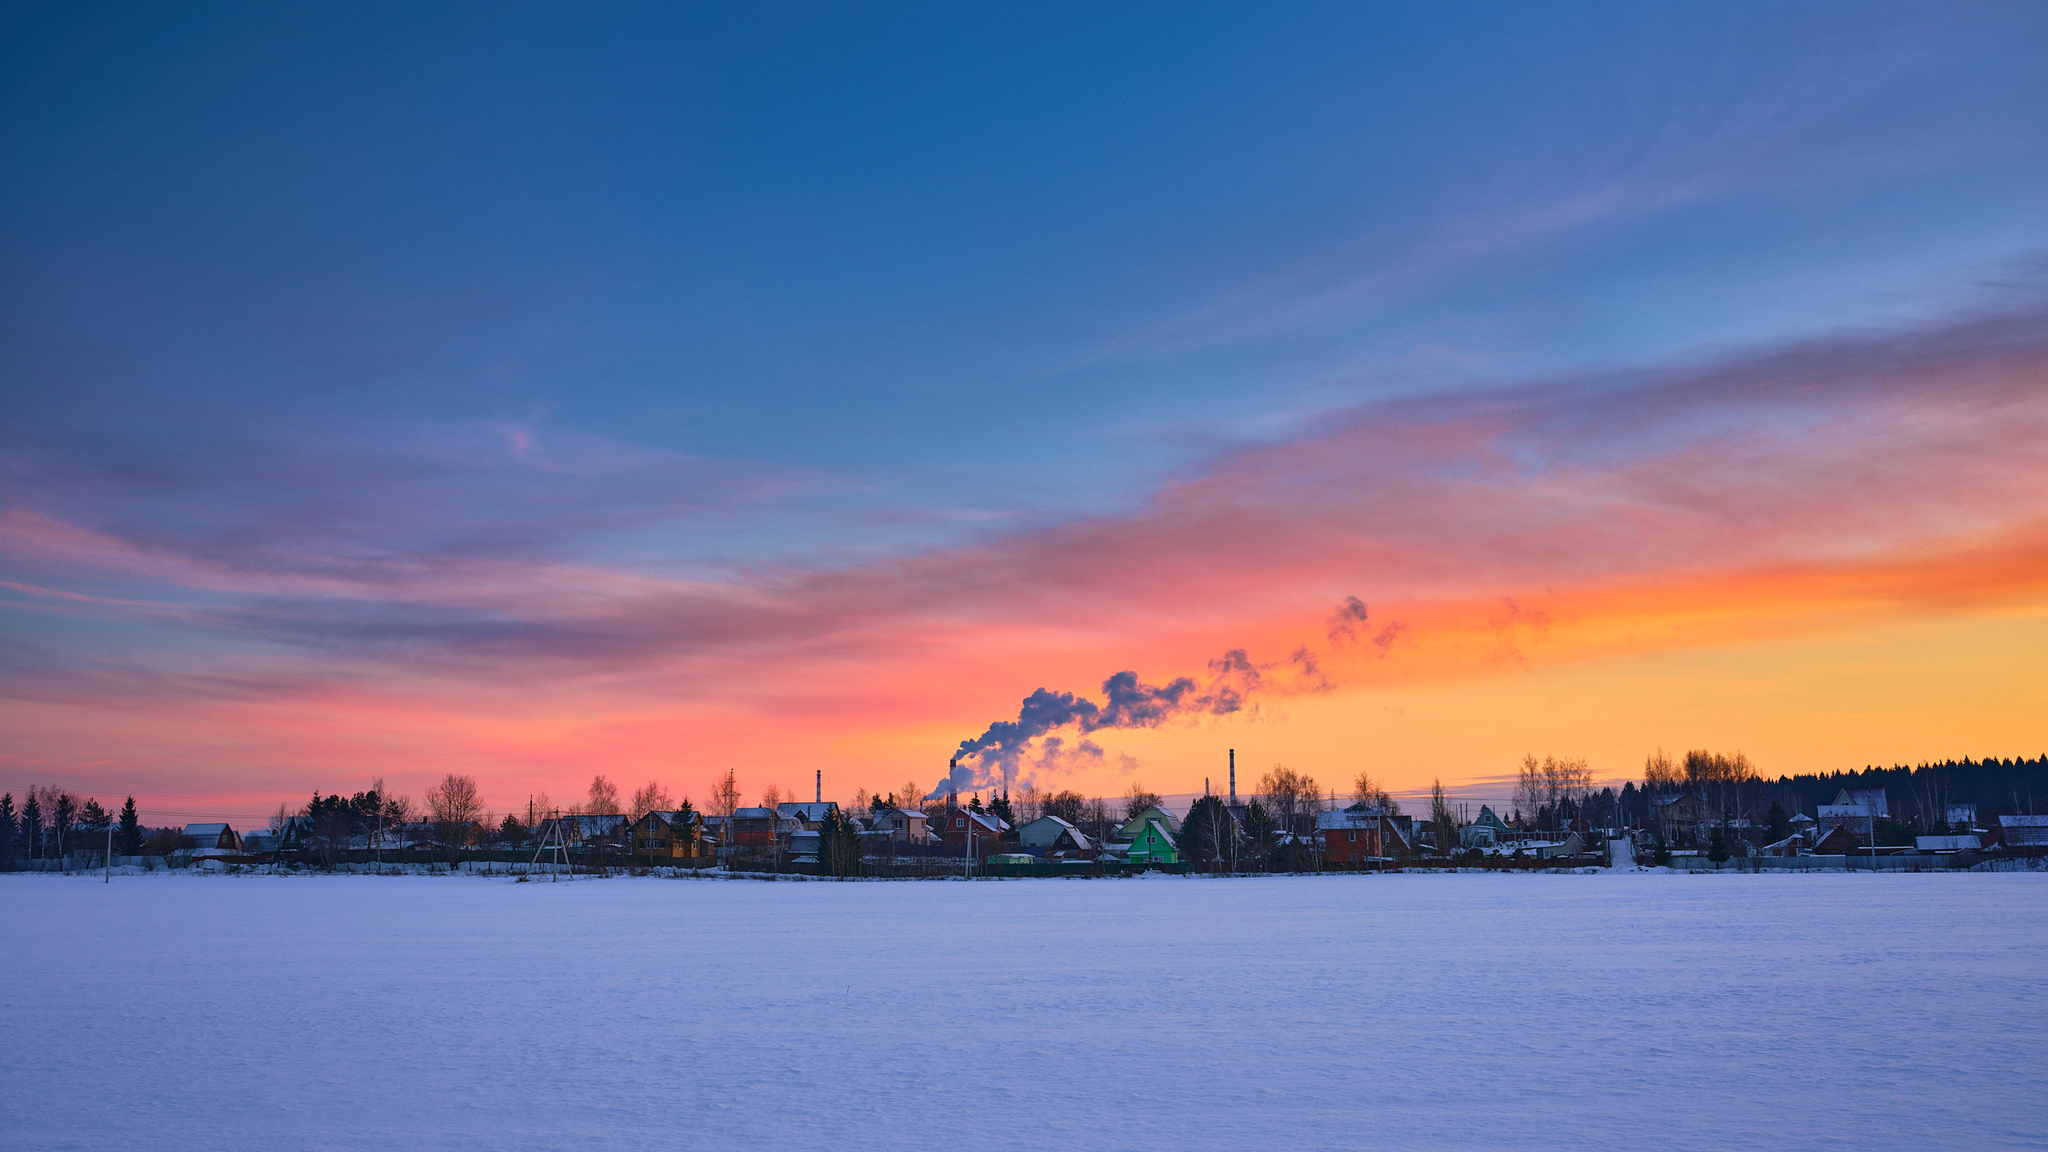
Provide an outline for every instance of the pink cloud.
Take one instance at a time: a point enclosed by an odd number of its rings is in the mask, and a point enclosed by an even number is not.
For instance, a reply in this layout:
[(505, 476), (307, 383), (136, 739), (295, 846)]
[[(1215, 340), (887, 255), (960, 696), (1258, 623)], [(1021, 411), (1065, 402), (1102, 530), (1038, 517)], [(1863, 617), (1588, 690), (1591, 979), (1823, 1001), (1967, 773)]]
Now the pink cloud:
[[(336, 750), (423, 766), (519, 763), (523, 772), (590, 769), (685, 738), (701, 754), (801, 765), (822, 756), (886, 759), (911, 744), (941, 754), (1039, 687), (1093, 694), (1118, 670), (1162, 686), (1237, 648), (1260, 668), (1308, 658), (1314, 675), (1274, 676), (1258, 690), (1283, 693), (1393, 673), (1456, 676), (1544, 652), (1592, 654), (1647, 643), (1625, 622), (1669, 618), (1668, 644), (1820, 621), (1871, 607), (1930, 612), (2038, 596), (2048, 587), (2048, 318), (2037, 310), (1917, 334), (1837, 339), (1685, 371), (1546, 384), (1364, 407), (1297, 441), (1225, 454), (1130, 515), (1089, 519), (856, 567), (755, 569), (719, 579), (680, 579), (593, 563), (470, 554), (325, 555), (314, 549), (258, 563), (85, 529), (29, 508), (0, 510), (0, 540), (15, 569), (42, 572), (29, 603), (168, 621), (212, 642), (109, 660), (17, 649), (6, 682), (15, 707), (37, 706), (36, 745), (55, 763), (69, 738), (92, 747), (91, 732), (66, 728), (57, 711), (146, 703), (175, 731), (257, 732), (270, 760), (309, 764)], [(1348, 595), (1372, 605), (1368, 625), (1336, 644), (1329, 614)], [(65, 590), (94, 581), (120, 581), (128, 595)]]

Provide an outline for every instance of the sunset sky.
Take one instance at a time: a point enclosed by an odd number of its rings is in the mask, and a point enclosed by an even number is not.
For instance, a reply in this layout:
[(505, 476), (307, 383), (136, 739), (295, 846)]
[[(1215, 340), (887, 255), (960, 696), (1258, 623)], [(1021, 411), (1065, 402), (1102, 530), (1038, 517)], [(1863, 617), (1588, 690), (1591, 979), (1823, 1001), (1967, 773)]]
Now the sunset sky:
[(138, 796), (146, 822), (259, 821), (282, 800), (472, 773), (496, 810), (580, 797), (593, 773), (703, 799), (728, 767), (746, 791), (938, 788), (962, 742), (974, 743), (961, 782), (1182, 793), (1286, 763), (1345, 793), (1361, 768), (1400, 792), (1440, 779), (1485, 797), (1526, 753), (1585, 757), (1600, 780), (1633, 776), (1652, 748), (1743, 750), (1767, 775), (2048, 749), (2048, 6), (2023, 4), (868, 6), (12, 6), (0, 27), (0, 787)]

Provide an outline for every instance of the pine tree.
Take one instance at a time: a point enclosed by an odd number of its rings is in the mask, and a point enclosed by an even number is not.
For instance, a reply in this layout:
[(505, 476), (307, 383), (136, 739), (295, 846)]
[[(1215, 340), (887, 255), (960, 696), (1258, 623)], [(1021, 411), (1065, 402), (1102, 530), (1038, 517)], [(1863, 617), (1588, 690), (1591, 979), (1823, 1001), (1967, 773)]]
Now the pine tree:
[(129, 796), (120, 811), (116, 845), (119, 854), (127, 856), (140, 856), (144, 841), (134, 798)]
[(1718, 864), (1730, 858), (1730, 851), (1726, 837), (1721, 829), (1717, 828), (1712, 833), (1708, 854), (1708, 859), (1712, 862)]
[(989, 813), (1010, 826), (1015, 826), (1015, 817), (1007, 791), (999, 795), (993, 793), (988, 807)]
[(10, 791), (0, 795), (0, 861), (11, 860), (18, 832), (17, 818), (13, 798)]
[(27, 845), (27, 858), (33, 860), (42, 857), (42, 814), (39, 800), (34, 791), (30, 791), (27, 795), (22, 811), (21, 824), (21, 834)]
[(68, 835), (75, 821), (76, 813), (76, 801), (68, 792), (59, 792), (53, 805), (51, 825), (53, 843), (52, 858), (61, 858), (65, 855)]
[(79, 822), (82, 828), (95, 832), (104, 831), (112, 821), (108, 813), (100, 806), (95, 798), (88, 798), (80, 813)]
[(1221, 799), (1214, 796), (1203, 796), (1195, 801), (1175, 838), (1177, 851), (1182, 859), (1210, 866), (1232, 859), (1237, 830)]

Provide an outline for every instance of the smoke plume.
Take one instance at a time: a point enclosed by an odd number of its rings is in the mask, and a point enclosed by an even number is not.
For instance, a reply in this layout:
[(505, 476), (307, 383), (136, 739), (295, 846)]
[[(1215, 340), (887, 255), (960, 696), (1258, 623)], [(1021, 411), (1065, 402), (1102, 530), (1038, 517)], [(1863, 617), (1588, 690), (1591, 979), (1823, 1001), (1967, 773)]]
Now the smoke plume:
[[(1023, 699), (1016, 719), (995, 721), (980, 735), (960, 742), (950, 773), (926, 799), (936, 798), (948, 791), (1007, 785), (1022, 766), (1055, 771), (1069, 770), (1102, 761), (1102, 749), (1086, 738), (1070, 749), (1054, 732), (1072, 727), (1082, 737), (1104, 729), (1154, 728), (1182, 718), (1229, 715), (1258, 708), (1251, 697), (1275, 687), (1268, 673), (1291, 668), (1298, 682), (1282, 681), (1283, 690), (1325, 692), (1333, 687), (1321, 664), (1321, 657), (1304, 645), (1284, 661), (1262, 664), (1253, 661), (1245, 649), (1233, 649), (1209, 662), (1206, 686), (1185, 675), (1162, 685), (1145, 684), (1133, 670), (1118, 671), (1102, 683), (1103, 703), (1072, 693), (1039, 688)], [(1365, 630), (1368, 608), (1358, 597), (1346, 597), (1328, 624), (1333, 649), (1365, 636), (1384, 651), (1400, 633), (1401, 625), (1394, 621), (1378, 637)], [(1038, 741), (1039, 755), (1030, 755)]]

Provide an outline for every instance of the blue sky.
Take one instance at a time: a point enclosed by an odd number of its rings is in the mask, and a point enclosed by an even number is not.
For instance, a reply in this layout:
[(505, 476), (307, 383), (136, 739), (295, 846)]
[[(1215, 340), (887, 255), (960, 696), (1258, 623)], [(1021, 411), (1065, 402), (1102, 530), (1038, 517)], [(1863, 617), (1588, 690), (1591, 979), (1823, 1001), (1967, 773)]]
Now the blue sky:
[[(8, 385), (17, 433), (45, 446), (88, 428), (105, 455), (207, 453), (300, 452), (304, 438), (440, 438), (449, 426), (520, 426), (538, 438), (597, 437), (779, 477), (778, 496), (703, 494), (748, 524), (705, 523), (707, 554), (755, 561), (829, 542), (856, 549), (945, 541), (1015, 519), (1124, 508), (1219, 445), (1290, 433), (1322, 412), (1382, 396), (1595, 366), (1630, 365), (1880, 322), (1945, 305), (2043, 246), (2043, 14), (2030, 6), (1509, 5), (906, 9), (738, 6), (724, 13), (651, 7), (284, 10), (57, 7), (17, 13), (7, 49)], [(149, 498), (118, 481), (94, 499)]]

